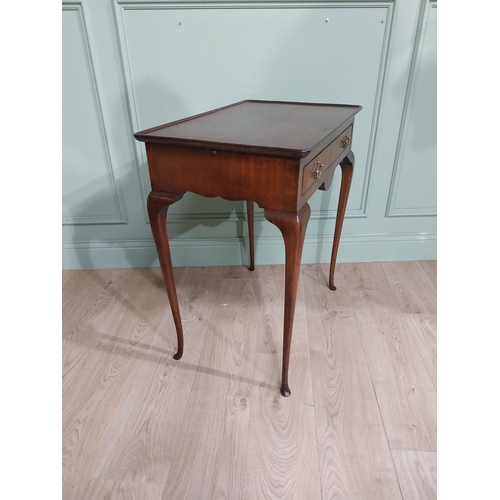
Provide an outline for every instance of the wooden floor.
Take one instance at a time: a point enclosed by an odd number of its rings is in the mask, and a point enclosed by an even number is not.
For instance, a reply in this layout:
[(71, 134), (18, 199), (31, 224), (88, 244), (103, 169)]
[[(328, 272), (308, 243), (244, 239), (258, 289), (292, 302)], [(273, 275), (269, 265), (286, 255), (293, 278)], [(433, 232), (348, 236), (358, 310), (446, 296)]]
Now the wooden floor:
[(282, 343), (284, 266), (258, 266), (253, 273), (242, 267), (176, 268), (175, 272), (185, 335), (184, 357), (177, 362), (172, 358), (176, 347), (174, 325), (159, 269), (80, 270), (63, 272), (63, 500), (175, 500), (329, 499), (348, 500), (407, 500), (436, 498), (436, 261), (340, 264), (337, 269), (335, 293), (327, 288), (328, 265), (303, 265), (298, 293), (290, 365), (291, 398), (279, 395)]

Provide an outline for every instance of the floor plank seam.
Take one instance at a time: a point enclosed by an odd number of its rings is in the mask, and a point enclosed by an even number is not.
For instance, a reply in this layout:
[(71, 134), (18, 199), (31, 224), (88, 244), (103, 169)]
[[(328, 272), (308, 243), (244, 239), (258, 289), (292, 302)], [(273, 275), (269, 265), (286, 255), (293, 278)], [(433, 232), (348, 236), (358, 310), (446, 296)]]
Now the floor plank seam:
[[(399, 478), (397, 472), (392, 454), (388, 436), (385, 424), (381, 410), (379, 400), (376, 389), (374, 383), (371, 369), (366, 352), (366, 348), (360, 331), (360, 326), (358, 320), (358, 316), (354, 307), (352, 303), (352, 298), (350, 294), (348, 294), (351, 307), (355, 313), (354, 315), (357, 327), (357, 332), (363, 351), (363, 353), (370, 378), (371, 383), (376, 402), (381, 423), (383, 428), (388, 450), (391, 460), (393, 471), (396, 478), (400, 494), (402, 500), (405, 500), (403, 494)], [(347, 286), (348, 284), (346, 280)]]
[[(320, 450), (320, 445), (318, 433), (317, 417), (316, 410), (316, 398), (314, 389), (312, 386), (312, 393), (313, 407), (315, 427), (316, 444), (318, 459), (318, 464), (321, 463)], [(318, 472), (319, 487), (321, 494), (321, 499), (325, 500), (323, 494), (323, 481), (321, 475), (321, 468)], [(308, 332), (308, 340), (309, 356), (309, 360), (311, 360), (311, 344), (309, 340), (309, 330)], [(311, 386), (313, 383), (313, 376), (311, 366), (311, 361), (309, 363), (309, 367), (311, 382)], [(308, 314), (307, 308), (305, 308), (306, 322)]]
[(428, 274), (425, 270), (422, 264), (422, 261), (418, 261), (421, 269), (423, 270), (425, 275), (427, 279), (430, 283), (432, 287), (437, 289), (437, 287), (431, 280)]
[(409, 452), (422, 453), (437, 454), (437, 451), (424, 450), (414, 449), (408, 449), (399, 448), (395, 449), (391, 449), (391, 452)]

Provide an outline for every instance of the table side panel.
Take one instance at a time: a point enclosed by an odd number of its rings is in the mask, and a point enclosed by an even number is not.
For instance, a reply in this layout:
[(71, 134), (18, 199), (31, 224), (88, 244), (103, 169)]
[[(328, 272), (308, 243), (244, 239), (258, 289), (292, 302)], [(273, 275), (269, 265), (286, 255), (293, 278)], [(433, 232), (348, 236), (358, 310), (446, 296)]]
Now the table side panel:
[(300, 168), (300, 163), (298, 159), (267, 156), (171, 146), (154, 143), (146, 143), (149, 173), (153, 190), (172, 193), (183, 193), (187, 191), (209, 197), (219, 196), (229, 200), (253, 200), (262, 208), (290, 211), (298, 211)]

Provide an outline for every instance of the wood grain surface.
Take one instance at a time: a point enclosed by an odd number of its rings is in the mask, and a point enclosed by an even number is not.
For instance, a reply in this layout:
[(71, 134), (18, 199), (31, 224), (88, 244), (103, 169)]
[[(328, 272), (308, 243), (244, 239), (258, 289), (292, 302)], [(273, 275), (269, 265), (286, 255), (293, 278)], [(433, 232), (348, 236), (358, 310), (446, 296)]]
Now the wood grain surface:
[[(363, 342), (367, 360), (390, 447), (394, 449), (403, 449), (427, 451), (436, 451), (436, 391), (415, 342), (401, 311), (398, 289), (389, 283), (383, 264), (355, 263), (357, 264), (342, 264), (356, 316), (358, 328)], [(417, 296), (420, 302), (425, 301)]]
[(293, 388), (293, 395), (287, 398), (282, 397), (277, 389), (280, 383), (280, 360), (278, 355), (258, 354), (255, 361), (255, 378), (261, 383), (253, 388), (251, 415), (249, 431), (246, 474), (247, 492), (243, 498), (254, 500), (265, 498), (272, 499), (284, 498), (300, 500), (321, 498), (317, 444), (315, 428), (315, 415), (312, 394), (309, 357), (291, 356), (290, 384)]
[(436, 289), (435, 285), (431, 282), (419, 262), (395, 262), (383, 263), (382, 265), (394, 292), (395, 297), (401, 311), (403, 312), (419, 314), (436, 314), (437, 300)]
[(404, 450), (394, 450), (392, 453), (396, 470), (398, 475), (404, 500), (410, 500), (433, 499), (437, 498), (437, 454), (433, 452), (410, 451)]
[(361, 106), (329, 104), (317, 104), (271, 101), (259, 101), (247, 100), (173, 122), (134, 133), (135, 138), (140, 141), (189, 146), (212, 149), (269, 155), (281, 155), (300, 158), (306, 157), (315, 146), (326, 136), (331, 136), (341, 132), (353, 121), (355, 115), (361, 110)]
[(436, 446), (436, 311), (429, 296), (431, 264), (371, 264), (340, 264), (336, 273), (336, 291), (328, 290), (328, 265), (303, 265), (299, 282), (290, 360), (290, 398), (280, 396), (282, 343), (284, 266), (257, 266), (254, 273), (245, 268), (215, 267), (174, 269), (185, 338), (184, 357), (176, 362), (172, 357), (176, 349), (175, 329), (160, 269), (94, 270), (63, 273), (63, 500), (280, 499), (404, 500), (436, 498), (435, 450)]
[(198, 368), (195, 373), (193, 385), (174, 454), (173, 462), (166, 482), (163, 499), (186, 499), (241, 498), (244, 485), (241, 479), (244, 471), (253, 378), (256, 324), (253, 320), (254, 311), (258, 308), (256, 280), (223, 280), (218, 292), (212, 296), (211, 305), (213, 312)]
[[(323, 498), (364, 499), (382, 500), (400, 498), (399, 488), (369, 371), (356, 323), (355, 313), (351, 306), (346, 284), (340, 272), (337, 278), (337, 292), (325, 293), (325, 287), (312, 266), (307, 266), (312, 270), (303, 272), (306, 289), (306, 306), (311, 349), (311, 362), (317, 436)], [(318, 266), (320, 272), (328, 273), (328, 266)], [(337, 298), (341, 306), (337, 308)]]
[(198, 365), (204, 339), (210, 323), (211, 308), (205, 299), (208, 290), (214, 292), (218, 287), (221, 268), (215, 268), (215, 272), (209, 268), (202, 268), (192, 273), (185, 273), (178, 284), (182, 290), (188, 289), (188, 303), (181, 303), (182, 318), (189, 341), (190, 353), (180, 362), (171, 358), (176, 349), (175, 335), (165, 333), (175, 331), (173, 319), (167, 315), (162, 322), (152, 343), (143, 346), (144, 355), (141, 367), (117, 418), (114, 426), (109, 435), (107, 445), (101, 454), (93, 475), (94, 477), (115, 479), (119, 481), (165, 483), (173, 457), (190, 392), (194, 374), (193, 368)]
[(427, 276), (436, 289), (437, 287), (437, 261), (419, 261), (419, 262)]
[(107, 500), (111, 499), (122, 500), (160, 500), (163, 488), (163, 486), (159, 484), (143, 483), (117, 482), (110, 480), (102, 480), (92, 479), (89, 483), (84, 495), (83, 500)]
[(437, 388), (437, 315), (411, 314), (406, 314), (402, 316), (407, 321), (407, 328), (410, 332), (420, 354), (423, 362), (426, 367), (433, 385)]

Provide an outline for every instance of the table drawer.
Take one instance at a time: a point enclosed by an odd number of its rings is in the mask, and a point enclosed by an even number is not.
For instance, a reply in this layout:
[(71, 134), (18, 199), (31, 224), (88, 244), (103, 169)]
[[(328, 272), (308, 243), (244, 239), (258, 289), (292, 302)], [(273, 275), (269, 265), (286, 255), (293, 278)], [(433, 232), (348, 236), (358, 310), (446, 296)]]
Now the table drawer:
[(303, 171), (302, 190), (303, 195), (318, 179), (321, 180), (321, 177), (325, 172), (344, 151), (349, 152), (351, 143), (353, 126), (351, 125), (335, 139), (322, 151), (305, 166)]

